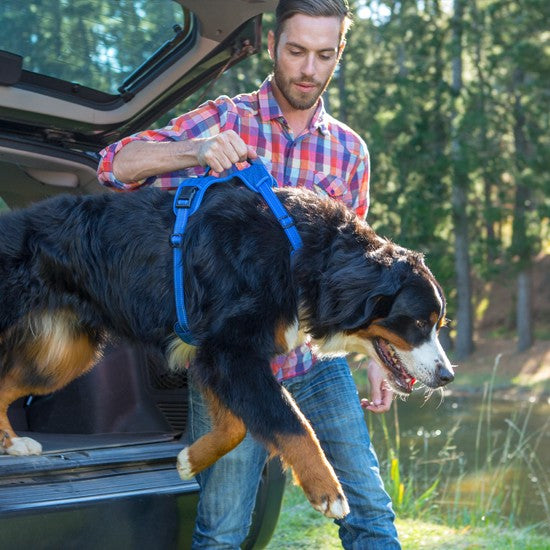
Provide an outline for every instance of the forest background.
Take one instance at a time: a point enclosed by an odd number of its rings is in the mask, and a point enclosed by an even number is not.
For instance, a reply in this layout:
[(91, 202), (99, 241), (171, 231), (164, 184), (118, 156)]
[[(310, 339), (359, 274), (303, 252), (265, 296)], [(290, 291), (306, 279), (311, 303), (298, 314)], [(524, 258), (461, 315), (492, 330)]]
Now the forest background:
[[(519, 352), (530, 348), (536, 338), (550, 340), (550, 3), (546, 0), (419, 0), (389, 1), (350, 0), (356, 18), (348, 36), (345, 52), (324, 99), (329, 112), (356, 130), (368, 144), (372, 162), (371, 199), (368, 221), (379, 233), (404, 246), (424, 252), (428, 264), (446, 289), (450, 324), (445, 343), (457, 360), (466, 359), (474, 349), (476, 328), (482, 327), (516, 341)], [(162, 122), (222, 93), (231, 96), (257, 88), (273, 66), (263, 46), (261, 51), (230, 69), (206, 90), (202, 90), (168, 113)], [(264, 15), (264, 34), (273, 25), (273, 14)], [(491, 292), (498, 285), (505, 290)]]

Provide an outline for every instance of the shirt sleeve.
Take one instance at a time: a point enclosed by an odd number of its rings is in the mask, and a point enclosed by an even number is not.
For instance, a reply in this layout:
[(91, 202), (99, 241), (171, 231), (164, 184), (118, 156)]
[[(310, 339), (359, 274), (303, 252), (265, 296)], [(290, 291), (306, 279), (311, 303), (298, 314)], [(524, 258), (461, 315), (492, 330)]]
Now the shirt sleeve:
[(356, 189), (357, 191), (352, 209), (355, 211), (360, 218), (365, 219), (367, 215), (370, 202), (370, 198), (369, 194), (370, 190), (369, 184), (370, 180), (370, 159), (368, 150), (364, 142), (361, 145), (361, 155), (358, 159), (355, 169), (350, 178), (350, 189)]
[(115, 155), (125, 146), (132, 141), (151, 141), (158, 142), (179, 141), (216, 135), (225, 127), (232, 102), (225, 95), (213, 101), (209, 101), (190, 112), (173, 119), (168, 126), (160, 129), (143, 131), (124, 138), (104, 148), (100, 153), (100, 160), (97, 171), (98, 178), (101, 184), (111, 188), (122, 190), (133, 190), (145, 185), (154, 185), (162, 188), (169, 189), (177, 188), (177, 184), (182, 178), (202, 174), (205, 170), (201, 166), (151, 177), (138, 181), (125, 183), (118, 180), (113, 174), (113, 163)]

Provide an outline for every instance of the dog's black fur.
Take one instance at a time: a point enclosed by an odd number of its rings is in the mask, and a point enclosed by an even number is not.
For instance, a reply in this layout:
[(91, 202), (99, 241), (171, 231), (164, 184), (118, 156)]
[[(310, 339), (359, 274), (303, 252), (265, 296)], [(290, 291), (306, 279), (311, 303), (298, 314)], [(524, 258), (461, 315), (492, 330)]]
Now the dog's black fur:
[[(395, 332), (399, 342), (404, 341), (414, 347), (424, 343), (435, 324), (439, 326), (444, 315), (444, 295), (419, 254), (401, 248), (377, 236), (368, 225), (337, 201), (319, 198), (311, 192), (285, 188), (276, 192), (294, 219), (304, 245), (291, 261), (290, 245), (285, 234), (261, 197), (235, 182), (211, 187), (197, 213), (190, 218), (184, 239), (185, 299), (191, 331), (199, 344), (193, 369), (202, 387), (245, 424), (250, 432), (275, 450), (284, 436), (303, 435), (308, 428), (271, 373), (270, 358), (288, 350), (284, 333), (298, 320), (302, 329), (321, 344), (349, 338), (374, 340)], [(0, 216), (0, 407), (15, 396), (3, 396), (2, 384), (15, 379), (22, 392), (48, 393), (67, 383), (55, 368), (38, 364), (46, 355), (35, 350), (32, 343), (41, 330), (48, 345), (59, 346), (52, 325), (62, 324), (63, 341), (86, 342), (86, 365), (65, 376), (72, 379), (91, 367), (107, 337), (116, 336), (157, 347), (168, 356), (174, 345), (173, 328), (176, 317), (173, 294), (172, 250), (169, 241), (173, 226), (172, 195), (162, 190), (148, 189), (132, 193), (58, 197)], [(7, 440), (15, 436), (8, 425), (0, 427), (8, 435)], [(447, 382), (434, 375), (432, 387)], [(418, 319), (425, 323), (424, 331), (419, 330)], [(376, 324), (378, 333), (367, 332)]]

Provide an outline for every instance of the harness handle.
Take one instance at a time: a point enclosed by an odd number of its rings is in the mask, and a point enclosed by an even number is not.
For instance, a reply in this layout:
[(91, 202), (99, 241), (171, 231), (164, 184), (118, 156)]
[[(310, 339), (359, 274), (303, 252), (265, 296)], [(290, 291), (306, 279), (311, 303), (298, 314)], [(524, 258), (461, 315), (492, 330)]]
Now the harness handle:
[[(240, 169), (237, 166), (237, 164), (232, 164), (230, 168), (224, 171), (229, 176), (243, 171), (249, 169), (247, 167)], [(249, 165), (256, 164), (261, 164), (265, 168), (264, 164), (260, 157), (254, 159), (247, 157), (246, 161)], [(202, 177), (209, 176), (211, 171), (211, 167), (207, 165), (204, 173)]]

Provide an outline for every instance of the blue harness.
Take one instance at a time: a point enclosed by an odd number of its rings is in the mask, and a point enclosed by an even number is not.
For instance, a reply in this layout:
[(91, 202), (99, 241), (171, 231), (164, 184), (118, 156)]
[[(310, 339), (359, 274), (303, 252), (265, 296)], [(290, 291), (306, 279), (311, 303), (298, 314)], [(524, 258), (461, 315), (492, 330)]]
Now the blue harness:
[(173, 251), (174, 285), (177, 319), (174, 329), (179, 338), (189, 345), (198, 345), (189, 328), (184, 299), (183, 239), (188, 219), (199, 207), (206, 191), (213, 184), (226, 182), (235, 178), (240, 180), (251, 190), (261, 194), (284, 230), (292, 247), (291, 256), (302, 247), (302, 241), (293, 220), (272, 189), (278, 185), (259, 159), (250, 160), (250, 166), (241, 170), (233, 168), (226, 177), (217, 177), (210, 175), (199, 177), (186, 178), (180, 184), (174, 197), (173, 208), (176, 219), (170, 241)]

